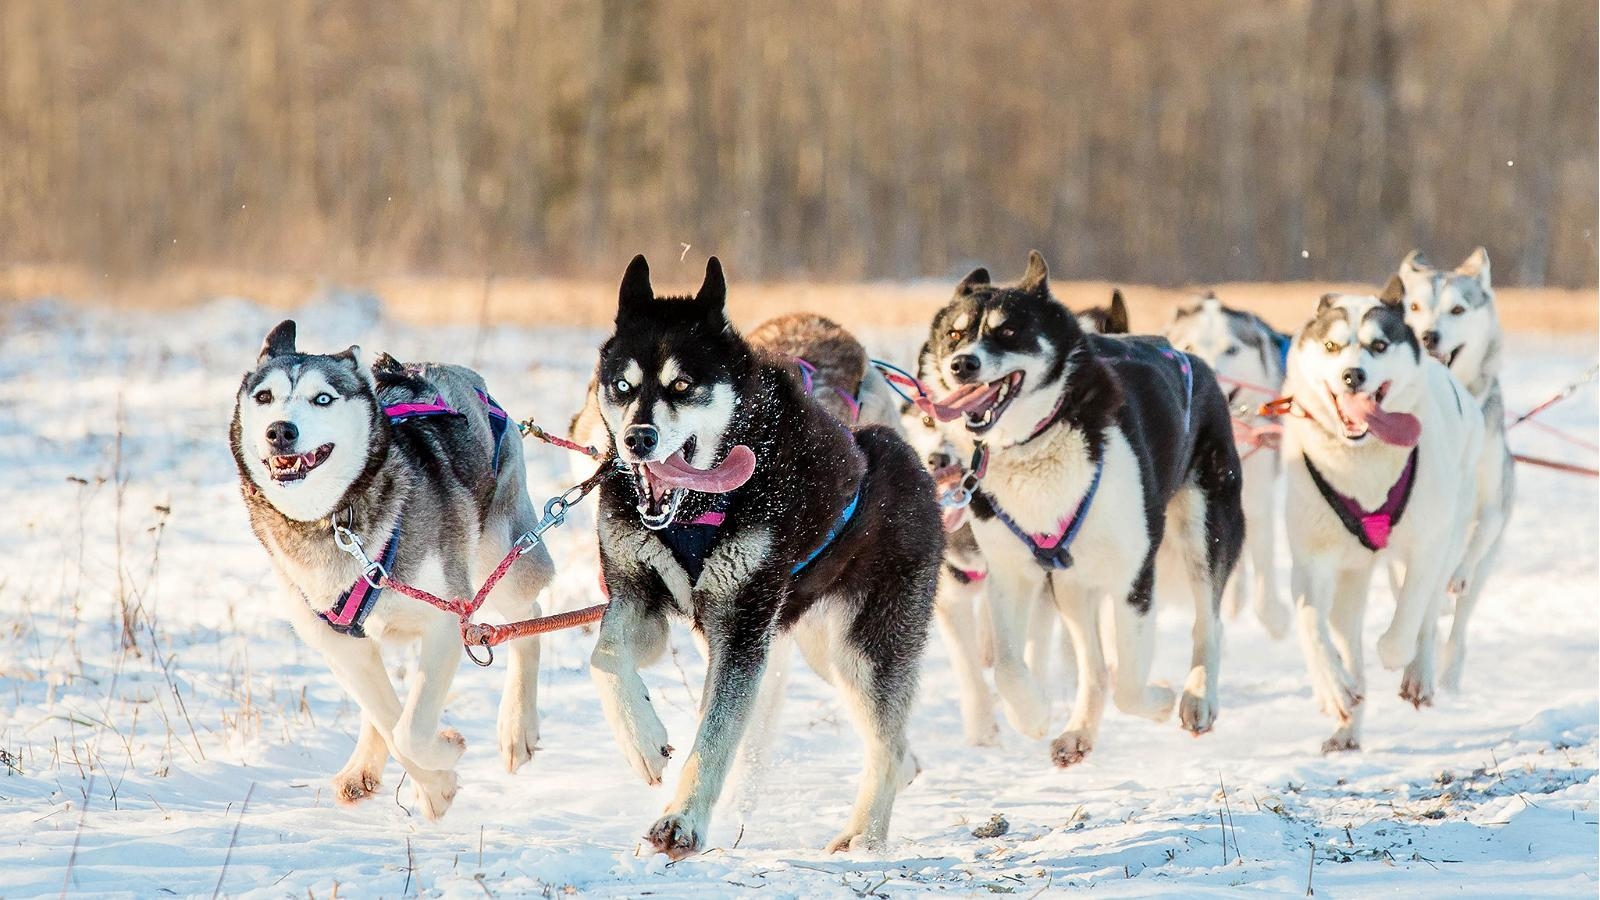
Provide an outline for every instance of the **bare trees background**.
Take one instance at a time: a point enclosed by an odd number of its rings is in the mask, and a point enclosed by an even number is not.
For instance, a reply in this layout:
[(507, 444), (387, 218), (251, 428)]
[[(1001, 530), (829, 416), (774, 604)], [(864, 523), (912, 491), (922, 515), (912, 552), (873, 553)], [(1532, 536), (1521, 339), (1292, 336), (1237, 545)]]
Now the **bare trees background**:
[(1018, 265), (1028, 246), (1041, 246), (1065, 275), (1159, 282), (1377, 278), (1414, 244), (1450, 261), (1485, 242), (1503, 282), (1586, 286), (1596, 282), (1596, 7), (1592, 0), (1100, 0), (1096, 2), (853, 0), (473, 0), (283, 0), (279, 2), (8, 0), (0, 5), (0, 263), (60, 262), (126, 272), (195, 265), (338, 274), (378, 271), (613, 275), (630, 253), (721, 252), (744, 275), (841, 278), (946, 275), (975, 260)]

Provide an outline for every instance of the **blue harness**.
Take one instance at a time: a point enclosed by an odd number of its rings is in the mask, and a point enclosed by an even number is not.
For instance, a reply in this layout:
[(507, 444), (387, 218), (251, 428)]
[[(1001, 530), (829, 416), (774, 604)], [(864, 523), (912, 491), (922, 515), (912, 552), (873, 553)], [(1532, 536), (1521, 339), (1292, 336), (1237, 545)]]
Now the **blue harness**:
[[(693, 519), (681, 522), (677, 521), (655, 532), (685, 571), (692, 583), (697, 582), (704, 568), (705, 561), (715, 546), (725, 519), (726, 494), (713, 509)], [(791, 576), (798, 575), (824, 553), (836, 540), (855, 515), (860, 500), (860, 485), (850, 501), (829, 529), (820, 545), (791, 569)]]
[(1292, 345), (1292, 335), (1282, 334), (1274, 332), (1271, 337), (1277, 353), (1280, 366), (1280, 372), (1286, 372), (1288, 355)]

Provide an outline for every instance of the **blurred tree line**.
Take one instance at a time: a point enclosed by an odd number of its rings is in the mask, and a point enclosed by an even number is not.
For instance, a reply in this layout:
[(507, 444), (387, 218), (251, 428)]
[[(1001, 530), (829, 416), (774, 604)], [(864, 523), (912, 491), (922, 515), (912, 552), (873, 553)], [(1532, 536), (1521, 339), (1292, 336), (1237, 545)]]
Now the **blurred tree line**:
[(1040, 246), (1063, 276), (1156, 282), (1379, 278), (1413, 245), (1451, 263), (1481, 242), (1491, 249), (1498, 281), (1582, 286), (1596, 283), (1596, 6), (1593, 0), (1013, 0), (1006, 2), (883, 0), (470, 0), (253, 0), (234, 4), (196, 0), (8, 0), (0, 5), (0, 263), (63, 262), (138, 273), (178, 265), (347, 273), (354, 271), (616, 275), (629, 253), (720, 252), (746, 278), (946, 276), (977, 260), (1020, 271), (1027, 247)]

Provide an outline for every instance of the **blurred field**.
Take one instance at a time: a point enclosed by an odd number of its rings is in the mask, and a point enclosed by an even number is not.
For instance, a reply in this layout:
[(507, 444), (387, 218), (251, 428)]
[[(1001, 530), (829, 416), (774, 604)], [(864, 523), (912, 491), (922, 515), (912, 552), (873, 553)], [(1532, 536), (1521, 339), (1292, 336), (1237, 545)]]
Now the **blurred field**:
[[(293, 275), (272, 275), (208, 269), (179, 270), (158, 278), (115, 281), (68, 267), (12, 266), (0, 269), (0, 304), (44, 296), (128, 309), (182, 308), (220, 296), (242, 296), (275, 308), (289, 309), (334, 288), (377, 296), (398, 319), (416, 325), (476, 322), (533, 325), (601, 327), (609, 324), (615, 311), (616, 283), (612, 281), (491, 277), (377, 276), (354, 284)], [(946, 299), (958, 278), (896, 282), (741, 282), (737, 270), (730, 269), (730, 305), (735, 322), (746, 327), (786, 311), (809, 310), (827, 314), (852, 329), (921, 326)], [(1329, 291), (1374, 292), (1374, 284), (1312, 282), (1244, 282), (1177, 288), (1120, 284), (1131, 309), (1136, 330), (1157, 330), (1175, 305), (1210, 287), (1229, 305), (1254, 310), (1279, 329), (1292, 330), (1307, 318), (1318, 297)], [(1600, 327), (1596, 290), (1498, 288), (1497, 295), (1503, 326), (1513, 331), (1593, 335)], [(652, 262), (656, 291), (691, 292), (699, 285), (704, 258), (692, 254), (683, 262), (669, 258)], [(1056, 280), (1053, 285), (1056, 296), (1075, 309), (1105, 303), (1114, 285), (1110, 282)], [(992, 268), (998, 279), (1016, 277), (1001, 264)]]

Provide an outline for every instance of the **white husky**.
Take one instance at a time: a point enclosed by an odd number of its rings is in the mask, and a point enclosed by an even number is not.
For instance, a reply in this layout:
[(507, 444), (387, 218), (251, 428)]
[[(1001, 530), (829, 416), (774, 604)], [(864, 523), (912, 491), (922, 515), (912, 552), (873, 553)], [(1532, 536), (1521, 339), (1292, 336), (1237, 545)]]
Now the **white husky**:
[(1339, 727), (1323, 746), (1324, 752), (1359, 749), (1364, 683), (1362, 628), (1372, 570), (1381, 556), (1398, 572), (1395, 615), (1378, 644), (1379, 658), (1388, 669), (1405, 668), (1400, 695), (1418, 708), (1432, 704), (1436, 623), (1448, 578), (1462, 556), (1476, 503), (1475, 490), (1462, 491), (1462, 479), (1475, 470), (1484, 438), (1478, 405), (1442, 364), (1424, 353), (1402, 315), (1403, 286), (1393, 277), (1381, 297), (1334, 294), (1324, 295), (1312, 320), (1300, 331), (1291, 347), (1285, 393), (1293, 399), (1284, 419), (1288, 533), (1293, 562), (1292, 588), (1313, 690), (1324, 711), (1336, 717)]
[(1468, 622), (1494, 563), (1514, 499), (1514, 462), (1507, 442), (1505, 409), (1499, 379), (1502, 338), (1495, 306), (1487, 251), (1480, 247), (1453, 271), (1431, 267), (1415, 250), (1405, 258), (1398, 272), (1407, 292), (1405, 318), (1429, 354), (1446, 364), (1482, 407), (1486, 440), (1477, 471), (1478, 506), (1464, 559), (1451, 580), (1449, 591), (1455, 597), (1455, 611), (1444, 653), (1443, 684), (1454, 691), (1460, 686)]

